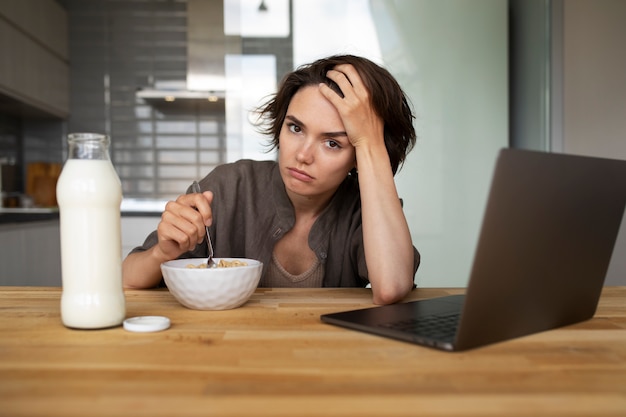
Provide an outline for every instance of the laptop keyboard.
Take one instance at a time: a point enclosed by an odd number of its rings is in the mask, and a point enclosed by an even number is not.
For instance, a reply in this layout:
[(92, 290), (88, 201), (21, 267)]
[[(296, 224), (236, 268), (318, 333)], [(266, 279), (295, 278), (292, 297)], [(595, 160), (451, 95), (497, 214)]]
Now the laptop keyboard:
[(415, 334), (438, 340), (450, 340), (454, 339), (460, 316), (460, 312), (447, 315), (435, 315), (420, 317), (419, 319), (415, 318), (383, 324), (379, 326), (391, 329)]

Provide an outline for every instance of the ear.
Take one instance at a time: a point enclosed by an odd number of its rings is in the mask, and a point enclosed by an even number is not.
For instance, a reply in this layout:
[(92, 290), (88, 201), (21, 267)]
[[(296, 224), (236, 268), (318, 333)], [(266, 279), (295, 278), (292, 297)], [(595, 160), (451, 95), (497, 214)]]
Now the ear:
[(354, 176), (355, 178), (358, 173), (358, 168), (356, 160), (355, 161), (354, 166), (352, 167), (348, 173), (349, 176)]

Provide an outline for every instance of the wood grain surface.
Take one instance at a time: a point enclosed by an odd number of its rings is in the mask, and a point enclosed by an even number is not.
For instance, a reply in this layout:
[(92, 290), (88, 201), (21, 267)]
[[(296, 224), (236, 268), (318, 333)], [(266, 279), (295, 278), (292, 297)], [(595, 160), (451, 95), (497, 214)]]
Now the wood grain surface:
[[(259, 289), (243, 307), (226, 311), (194, 311), (181, 306), (166, 290), (126, 290), (127, 317), (160, 314), (171, 318), (172, 328), (158, 333), (129, 333), (121, 327), (101, 330), (70, 330), (60, 323), (60, 287), (0, 287), (0, 416), (258, 416), (626, 416), (626, 287), (605, 287), (596, 317), (583, 323), (461, 353), (448, 353), (320, 323), (320, 314), (371, 306), (371, 291), (366, 289)], [(461, 293), (461, 289), (416, 289), (406, 300)]]

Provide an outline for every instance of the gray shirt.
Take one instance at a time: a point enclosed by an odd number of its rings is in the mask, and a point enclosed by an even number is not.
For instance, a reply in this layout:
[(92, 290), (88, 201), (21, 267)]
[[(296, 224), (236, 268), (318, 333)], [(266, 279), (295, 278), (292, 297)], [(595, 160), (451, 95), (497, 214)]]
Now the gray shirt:
[[(295, 215), (293, 207), (286, 193), (277, 163), (273, 161), (262, 161), (242, 160), (237, 162), (218, 166), (200, 182), (201, 189), (213, 191), (214, 197), (212, 204), (213, 220), (210, 231), (215, 257), (231, 257), (257, 259), (264, 264), (264, 275), (267, 271), (266, 266), (270, 264), (274, 246), (295, 224)], [(364, 251), (361, 218), (360, 192), (357, 179), (348, 175), (327, 206), (312, 226), (309, 236), (309, 246), (324, 267), (324, 287), (363, 287), (369, 283)], [(207, 257), (206, 245), (202, 243), (191, 252), (184, 253), (180, 258)], [(157, 243), (157, 235), (155, 230), (147, 238), (142, 246), (135, 248), (133, 252), (146, 250)], [(414, 273), (419, 266), (420, 258), (418, 251), (414, 247)]]

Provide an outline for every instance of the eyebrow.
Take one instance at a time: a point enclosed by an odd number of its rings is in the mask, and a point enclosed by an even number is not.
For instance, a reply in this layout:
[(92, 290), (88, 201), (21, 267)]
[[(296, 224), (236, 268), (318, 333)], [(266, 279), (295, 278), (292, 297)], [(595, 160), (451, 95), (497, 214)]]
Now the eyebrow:
[[(347, 133), (344, 131), (340, 131), (336, 132), (327, 132), (323, 133), (323, 136), (332, 137), (332, 138), (341, 137), (348, 137)], [(302, 127), (306, 127), (306, 124), (301, 121), (296, 117), (292, 115), (286, 115), (285, 117), (286, 121), (287, 119)]]

